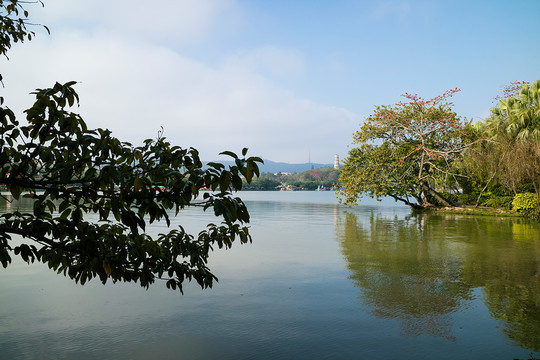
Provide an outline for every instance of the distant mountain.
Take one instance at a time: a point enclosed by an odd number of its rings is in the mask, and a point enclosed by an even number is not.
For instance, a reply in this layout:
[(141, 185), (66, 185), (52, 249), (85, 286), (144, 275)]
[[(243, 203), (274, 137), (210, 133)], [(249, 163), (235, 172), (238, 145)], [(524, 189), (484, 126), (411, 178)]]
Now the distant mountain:
[(261, 172), (272, 172), (270, 173), (285, 172), (296, 173), (308, 170), (321, 168), (326, 167), (333, 167), (333, 164), (306, 163), (297, 164), (293, 164), (281, 162), (276, 162), (269, 160), (264, 159), (264, 164), (260, 166)]
[[(294, 164), (287, 163), (281, 162), (275, 162), (270, 160), (264, 159), (264, 164), (260, 165), (260, 169), (261, 173), (267, 173), (265, 172), (274, 173), (280, 172), (285, 173), (297, 173), (308, 170), (321, 168), (326, 167), (333, 167), (333, 164), (308, 163)], [(224, 164), (225, 165), (232, 165), (235, 163), (232, 161), (216, 161)], [(203, 163), (206, 165), (208, 163), (207, 161)]]

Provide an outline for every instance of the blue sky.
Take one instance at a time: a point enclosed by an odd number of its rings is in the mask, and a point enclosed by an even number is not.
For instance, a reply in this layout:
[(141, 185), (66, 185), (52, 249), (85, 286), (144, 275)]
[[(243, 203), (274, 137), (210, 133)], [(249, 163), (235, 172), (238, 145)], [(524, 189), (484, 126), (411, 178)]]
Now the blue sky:
[(156, 2), (117, 0), (72, 1), (50, 0), (44, 6), (29, 5), (32, 20), (50, 26), (51, 36), (39, 31), (34, 41), (13, 47), (9, 62), (0, 59), (6, 87), (2, 91), (8, 105), (19, 111), (31, 105), (30, 91), (70, 80), (80, 81), (77, 88), (81, 96), (80, 112), (91, 127), (107, 127), (118, 137), (136, 143), (156, 136), (162, 125), (171, 143), (199, 148), (202, 159), (215, 160), (222, 150), (240, 151), (245, 145), (252, 154), (276, 161), (331, 163), (335, 154), (345, 158), (354, 132), (377, 105), (392, 104), (400, 100), (400, 94), (407, 92), (431, 98), (455, 86), (463, 90), (454, 96), (455, 110), (464, 118), (478, 120), (486, 117), (500, 88), (514, 80), (532, 81), (540, 78), (540, 33), (537, 19), (540, 14), (540, 1), (329, 1), (165, 0)]

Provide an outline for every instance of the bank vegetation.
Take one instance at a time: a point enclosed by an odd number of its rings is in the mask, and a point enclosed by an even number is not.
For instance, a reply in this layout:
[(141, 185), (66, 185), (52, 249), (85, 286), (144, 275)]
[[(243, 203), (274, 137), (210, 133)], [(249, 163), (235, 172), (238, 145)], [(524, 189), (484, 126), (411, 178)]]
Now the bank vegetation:
[(345, 161), (340, 177), (342, 187), (339, 193), (341, 200), (348, 204), (354, 204), (364, 195), (375, 197), (389, 196), (418, 210), (442, 208), (451, 211), (516, 214), (540, 218), (540, 79), (531, 83), (515, 82), (506, 87), (486, 120), (474, 123), (458, 116), (448, 100), (460, 89), (452, 89), (432, 99), (426, 100), (415, 94), (403, 94), (407, 101), (387, 106), (378, 106), (354, 135), (353, 147)]

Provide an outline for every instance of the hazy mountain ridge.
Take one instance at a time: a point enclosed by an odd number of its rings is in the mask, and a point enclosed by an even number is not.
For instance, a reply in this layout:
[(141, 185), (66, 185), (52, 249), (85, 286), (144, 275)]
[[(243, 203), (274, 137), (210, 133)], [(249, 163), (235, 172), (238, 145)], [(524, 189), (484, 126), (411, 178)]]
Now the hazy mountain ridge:
[[(267, 159), (263, 159), (265, 164), (260, 164), (259, 166), (261, 173), (269, 172), (272, 173), (282, 172), (283, 173), (296, 173), (308, 170), (321, 168), (326, 167), (333, 167), (333, 164), (308, 163), (304, 163), (294, 164), (282, 162), (275, 162)], [(234, 161), (221, 161), (213, 161), (216, 162), (222, 163), (225, 165), (234, 165)], [(206, 165), (209, 161), (202, 162)]]

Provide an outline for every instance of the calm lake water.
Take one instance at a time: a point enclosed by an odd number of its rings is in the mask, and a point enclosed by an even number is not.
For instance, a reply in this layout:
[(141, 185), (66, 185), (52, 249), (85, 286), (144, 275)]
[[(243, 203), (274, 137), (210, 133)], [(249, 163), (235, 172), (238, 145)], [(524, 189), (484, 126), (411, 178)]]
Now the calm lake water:
[[(196, 284), (186, 286), (184, 297), (158, 282), (147, 291), (135, 284), (123, 283), (103, 285), (95, 280), (81, 286), (39, 264), (28, 265), (17, 260), (7, 269), (0, 268), (0, 359), (429, 359), (507, 359), (540, 357), (540, 224), (521, 219), (443, 215), (417, 215), (391, 201), (376, 202), (368, 198), (359, 206), (350, 208), (338, 205), (333, 192), (246, 192), (239, 195), (246, 201), (252, 217), (251, 230), (254, 240), (252, 244), (235, 244), (231, 250), (213, 252), (209, 266), (220, 280), (212, 289), (201, 290)], [(198, 209), (189, 209), (173, 221), (196, 233), (214, 218)], [(27, 207), (32, 203), (14, 203), (9, 206), (3, 201), (0, 212)], [(166, 230), (155, 225), (150, 231), (157, 233)]]

